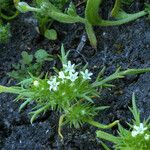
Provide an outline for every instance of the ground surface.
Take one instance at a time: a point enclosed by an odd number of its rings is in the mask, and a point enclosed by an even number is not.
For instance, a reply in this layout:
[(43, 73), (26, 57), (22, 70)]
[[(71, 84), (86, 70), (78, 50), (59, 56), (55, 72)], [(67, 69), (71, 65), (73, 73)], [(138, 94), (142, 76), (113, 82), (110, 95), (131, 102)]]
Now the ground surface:
[[(51, 111), (47, 114), (39, 119), (32, 125), (30, 123), (28, 113), (31, 108), (27, 108), (24, 112), (20, 113), (18, 112), (19, 102), (17, 103), (13, 102), (15, 95), (7, 94), (0, 94), (0, 149), (5, 150), (48, 150), (52, 149), (63, 150), (93, 150), (102, 149), (99, 140), (95, 138), (95, 132), (96, 128), (90, 127), (88, 125), (84, 125), (81, 129), (71, 129), (68, 127), (63, 127), (64, 140), (63, 144), (60, 140), (57, 133), (57, 124), (59, 115)], [(99, 70), (106, 66), (106, 76), (115, 71), (118, 66), (120, 66), (124, 69), (131, 68), (141, 68), (150, 67), (150, 21), (145, 17), (129, 24), (117, 27), (104, 27), (106, 28), (96, 27), (95, 30), (98, 41), (98, 46), (97, 51), (94, 51), (89, 44), (88, 39), (81, 52), (89, 63), (89, 69), (97, 75)], [(21, 14), (17, 19), (12, 22), (12, 37), (9, 43), (4, 45), (0, 45), (0, 84), (8, 86), (13, 85), (17, 82), (11, 80), (6, 74), (12, 70), (12, 64), (18, 62), (20, 58), (21, 51), (26, 50), (32, 53), (40, 48), (47, 50), (50, 54), (58, 54), (60, 51), (60, 47), (61, 43), (64, 43), (66, 50), (74, 50), (70, 57), (71, 61), (84, 63), (83, 58), (75, 52), (75, 51), (81, 40), (81, 38), (84, 34), (84, 27), (78, 24), (70, 25), (59, 24), (55, 22), (53, 26), (59, 32), (58, 40), (54, 42), (49, 41), (40, 37), (35, 29), (35, 21), (30, 13), (26, 14)], [(114, 83), (116, 87), (112, 89), (104, 90), (98, 100), (97, 104), (108, 105), (111, 107), (99, 115), (96, 119), (102, 123), (108, 123), (118, 119), (122, 122), (127, 121), (131, 121), (132, 117), (127, 107), (131, 105), (131, 98), (132, 92), (136, 93), (137, 104), (141, 112), (143, 118), (147, 118), (150, 114), (150, 74), (147, 73), (142, 75), (126, 77), (125, 79), (115, 81)], [(138, 2), (130, 7), (136, 10), (142, 9), (143, 3)], [(107, 7), (110, 7), (111, 2), (106, 4), (104, 13), (108, 11)], [(45, 68), (47, 69), (52, 65), (46, 64)], [(115, 128), (109, 131), (113, 133), (115, 132)], [(82, 14), (82, 4), (80, 9)], [(57, 63), (54, 61), (53, 65)]]

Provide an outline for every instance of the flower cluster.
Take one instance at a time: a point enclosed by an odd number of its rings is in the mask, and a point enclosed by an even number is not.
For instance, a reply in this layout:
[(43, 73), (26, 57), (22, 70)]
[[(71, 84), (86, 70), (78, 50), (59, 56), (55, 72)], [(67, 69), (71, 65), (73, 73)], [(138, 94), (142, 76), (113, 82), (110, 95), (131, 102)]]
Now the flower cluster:
[[(132, 127), (134, 128), (132, 132), (131, 133), (132, 137), (135, 137), (140, 134), (144, 134), (144, 133), (148, 128), (143, 126), (145, 125), (142, 123), (141, 122), (139, 126), (134, 125), (136, 126)], [(146, 134), (145, 133), (144, 138), (145, 140), (149, 140), (150, 136), (150, 135)]]
[(90, 80), (92, 75), (94, 74), (90, 72), (89, 72), (87, 68), (85, 71), (81, 71), (80, 73), (75, 71), (75, 64), (71, 64), (71, 61), (68, 61), (67, 64), (63, 64), (63, 67), (62, 72), (61, 70), (58, 74), (58, 76), (56, 76), (50, 77), (52, 78), (48, 81), (47, 82), (50, 86), (49, 90), (51, 91), (54, 90), (52, 91), (56, 91), (58, 90), (58, 86), (61, 84), (64, 84), (66, 82), (71, 81), (71, 83), (74, 83), (78, 78), (82, 77), (83, 80)]

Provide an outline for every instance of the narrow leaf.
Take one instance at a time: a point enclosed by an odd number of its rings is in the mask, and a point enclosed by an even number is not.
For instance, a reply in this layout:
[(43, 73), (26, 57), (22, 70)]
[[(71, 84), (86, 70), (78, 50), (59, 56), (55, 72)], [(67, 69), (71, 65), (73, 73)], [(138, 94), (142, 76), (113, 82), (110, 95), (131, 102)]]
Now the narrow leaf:
[(99, 130), (100, 131), (96, 131), (96, 136), (99, 138), (109, 141), (114, 143), (118, 143), (118, 140), (120, 140), (116, 137), (110, 134)]
[(85, 16), (89, 23), (90, 22), (92, 25), (96, 25), (98, 23), (96, 22), (101, 22), (101, 18), (99, 14), (99, 7), (102, 1), (103, 0), (88, 0), (87, 3), (85, 12)]
[(30, 104), (31, 99), (27, 99), (24, 103), (23, 102), (19, 108), (19, 112), (23, 109), (28, 105), (29, 102)]
[(97, 47), (97, 41), (96, 36), (94, 32), (93, 28), (91, 24), (87, 22), (85, 25), (86, 31), (87, 34), (90, 42), (92, 46), (92, 47), (96, 49)]

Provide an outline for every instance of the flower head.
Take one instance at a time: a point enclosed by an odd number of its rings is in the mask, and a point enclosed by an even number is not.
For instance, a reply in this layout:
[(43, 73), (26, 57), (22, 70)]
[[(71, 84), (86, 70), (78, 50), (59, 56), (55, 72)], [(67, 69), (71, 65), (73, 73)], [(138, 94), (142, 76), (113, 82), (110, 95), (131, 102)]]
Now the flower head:
[(72, 66), (71, 61), (68, 61), (67, 65), (65, 64), (63, 64), (63, 66), (65, 70), (65, 72), (68, 72), (71, 73), (69, 72), (74, 73), (75, 71), (74, 67), (75, 65), (74, 63)]
[(39, 83), (36, 79), (33, 83), (34, 86), (37, 87), (39, 86)]
[(67, 79), (71, 80), (73, 83), (78, 77), (78, 72), (75, 73), (69, 72), (69, 76), (67, 76)]
[(143, 134), (146, 129), (147, 131), (147, 127), (144, 127), (143, 123), (140, 123), (140, 126), (136, 126), (136, 125), (133, 127), (134, 129), (131, 133), (132, 136), (135, 137), (139, 134)]
[(49, 87), (50, 91), (52, 90), (57, 91), (58, 87), (58, 85), (61, 83), (56, 81), (56, 77), (55, 77), (51, 80), (46, 82), (50, 85), (50, 89)]
[(145, 134), (144, 138), (145, 140), (149, 140), (150, 139), (150, 135), (146, 134)]
[(86, 79), (91, 79), (91, 75), (92, 77), (93, 73), (89, 72), (87, 68), (84, 73), (82, 70), (81, 73), (83, 77), (83, 79), (88, 80)]
[(60, 71), (59, 74), (58, 78), (62, 79), (63, 82), (66, 77), (63, 71)]

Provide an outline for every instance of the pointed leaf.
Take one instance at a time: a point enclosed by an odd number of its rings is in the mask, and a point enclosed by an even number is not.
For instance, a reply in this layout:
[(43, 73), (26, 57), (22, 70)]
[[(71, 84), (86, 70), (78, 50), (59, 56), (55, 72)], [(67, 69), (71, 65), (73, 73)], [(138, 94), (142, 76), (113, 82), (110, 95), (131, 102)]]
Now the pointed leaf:
[(85, 16), (89, 23), (91, 23), (93, 25), (97, 25), (98, 22), (101, 22), (101, 18), (99, 14), (99, 7), (102, 2), (102, 0), (88, 0), (87, 3), (85, 12)]

